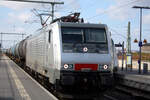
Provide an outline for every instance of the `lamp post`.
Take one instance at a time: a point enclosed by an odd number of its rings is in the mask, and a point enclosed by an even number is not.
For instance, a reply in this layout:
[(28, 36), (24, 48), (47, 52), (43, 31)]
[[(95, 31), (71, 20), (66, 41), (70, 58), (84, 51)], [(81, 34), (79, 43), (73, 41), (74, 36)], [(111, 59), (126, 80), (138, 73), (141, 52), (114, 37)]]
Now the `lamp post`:
[(139, 61), (138, 59), (139, 67), (139, 74), (141, 74), (141, 57), (142, 55), (141, 54), (142, 50), (141, 52), (142, 42), (142, 9), (150, 9), (150, 7), (146, 7), (138, 6), (133, 6), (133, 8), (140, 9), (140, 34), (139, 47)]

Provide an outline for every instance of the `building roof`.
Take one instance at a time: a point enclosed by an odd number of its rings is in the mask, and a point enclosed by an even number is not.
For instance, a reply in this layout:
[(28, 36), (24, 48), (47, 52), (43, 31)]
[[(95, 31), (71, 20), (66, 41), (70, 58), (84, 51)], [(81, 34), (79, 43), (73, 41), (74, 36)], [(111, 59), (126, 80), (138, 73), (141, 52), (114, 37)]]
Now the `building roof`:
[(143, 44), (143, 46), (150, 46), (150, 43), (145, 43), (147, 44)]

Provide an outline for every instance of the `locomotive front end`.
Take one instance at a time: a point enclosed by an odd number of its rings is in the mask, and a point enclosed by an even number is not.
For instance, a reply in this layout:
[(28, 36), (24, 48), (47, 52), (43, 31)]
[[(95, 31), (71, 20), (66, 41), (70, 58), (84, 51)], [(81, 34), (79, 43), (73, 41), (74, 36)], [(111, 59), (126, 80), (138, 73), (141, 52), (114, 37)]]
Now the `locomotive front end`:
[(61, 23), (61, 63), (60, 80), (60, 84), (63, 86), (75, 86), (80, 87), (78, 86), (91, 88), (96, 87), (101, 88), (107, 86), (107, 87), (112, 85), (113, 75), (112, 57), (111, 52), (111, 40), (109, 35), (107, 29), (106, 25), (100, 24), (92, 24), (66, 23)]

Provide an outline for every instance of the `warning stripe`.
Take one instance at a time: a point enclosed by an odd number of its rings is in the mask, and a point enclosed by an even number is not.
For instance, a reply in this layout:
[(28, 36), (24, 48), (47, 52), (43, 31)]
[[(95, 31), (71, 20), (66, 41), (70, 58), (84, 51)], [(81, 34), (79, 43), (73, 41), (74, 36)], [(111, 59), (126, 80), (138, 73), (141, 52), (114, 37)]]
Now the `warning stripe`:
[(22, 99), (25, 100), (31, 100), (30, 96), (29, 95), (26, 91), (23, 85), (16, 74), (12, 67), (10, 65), (8, 61), (6, 61), (7, 64), (10, 72), (15, 83), (20, 95), (21, 95)]

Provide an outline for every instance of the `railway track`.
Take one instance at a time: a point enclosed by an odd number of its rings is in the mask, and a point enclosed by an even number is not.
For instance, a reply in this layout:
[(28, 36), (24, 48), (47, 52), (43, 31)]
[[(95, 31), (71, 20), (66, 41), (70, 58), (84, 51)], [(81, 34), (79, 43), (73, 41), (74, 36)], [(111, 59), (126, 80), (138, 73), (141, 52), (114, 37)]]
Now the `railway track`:
[(135, 100), (131, 98), (133, 97), (132, 96), (117, 90), (114, 88), (114, 89), (106, 91), (100, 99), (96, 99), (99, 100), (101, 99), (102, 100)]
[(114, 97), (106, 94), (105, 95), (104, 93), (104, 97), (109, 100), (119, 100)]
[[(91, 99), (96, 100), (133, 100), (131, 99), (122, 99), (122, 97), (124, 97), (124, 95), (121, 94), (123, 96), (120, 97), (119, 98), (117, 97), (121, 95), (119, 94), (121, 93), (116, 93), (116, 90), (112, 90), (103, 94), (100, 94), (98, 97), (92, 98), (81, 95), (75, 95), (71, 96), (66, 94), (56, 93), (53, 89), (49, 88), (51, 86), (46, 85), (40, 80), (39, 80), (33, 75), (32, 74), (32, 73), (27, 70), (25, 70), (26, 72), (27, 73), (33, 78), (41, 85), (51, 93), (59, 99), (62, 100), (93, 100)], [(126, 96), (125, 96), (126, 98), (130, 98)]]
[[(82, 94), (78, 94), (74, 93), (76, 94), (70, 94), (72, 95), (69, 94), (59, 93), (55, 91), (51, 88), (48, 88), (51, 86), (47, 85), (46, 85), (42, 82), (44, 81), (39, 80), (36, 76), (31, 73), (33, 72), (28, 70), (30, 69), (26, 68), (24, 70), (24, 67), (20, 67), (21, 66), (23, 66), (23, 64), (18, 64), (20, 68), (22, 69), (27, 73), (35, 80), (42, 86), (56, 97), (60, 100), (95, 100), (96, 96), (95, 98), (91, 98), (92, 95), (94, 97), (96, 95), (92, 94), (87, 95), (86, 93)], [(15, 62), (16, 64), (18, 63), (16, 62)]]
[(33, 78), (42, 86), (55, 96), (59, 99), (62, 100), (101, 100), (99, 99), (104, 100), (117, 100), (119, 99), (115, 99), (115, 98), (105, 94), (105, 95), (102, 96), (102, 94), (100, 94), (100, 97), (90, 98), (88, 94), (86, 98), (86, 95), (78, 95), (74, 94), (74, 95), (63, 94), (59, 93), (59, 94), (54, 91), (53, 90), (49, 88), (50, 87), (44, 84), (43, 83), (43, 82), (39, 80), (34, 76), (33, 77), (32, 73), (27, 70), (26, 70), (19, 66), (21, 68)]
[(120, 91), (131, 96), (132, 96), (132, 100), (149, 100), (150, 98), (150, 96), (148, 92), (139, 90), (139, 89), (134, 88), (123, 85), (118, 85), (117, 87), (116, 85), (116, 90)]
[(148, 95), (149, 97), (149, 93), (146, 93), (142, 91), (138, 90), (134, 88), (129, 87), (121, 85), (117, 85), (116, 87), (112, 89), (107, 91), (100, 97), (94, 100), (149, 100)]

